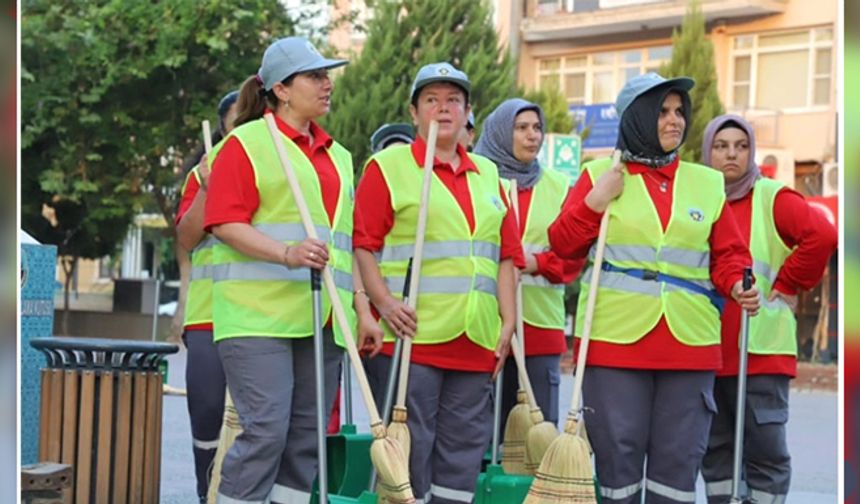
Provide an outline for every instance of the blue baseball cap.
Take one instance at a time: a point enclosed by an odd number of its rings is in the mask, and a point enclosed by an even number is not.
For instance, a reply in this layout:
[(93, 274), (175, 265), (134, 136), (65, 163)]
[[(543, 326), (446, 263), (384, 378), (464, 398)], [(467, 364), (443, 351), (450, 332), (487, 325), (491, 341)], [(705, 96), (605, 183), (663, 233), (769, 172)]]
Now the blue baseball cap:
[(317, 70), (334, 68), (348, 64), (347, 60), (329, 59), (322, 56), (312, 43), (301, 37), (287, 37), (278, 40), (270, 45), (265, 51), (258, 74), (266, 91), (271, 90), (276, 83), (280, 82), (297, 73)]
[(649, 72), (628, 80), (617, 97), (615, 105), (618, 117), (621, 118), (624, 112), (636, 98), (649, 91), (657, 87), (679, 88), (687, 92), (694, 87), (695, 83), (693, 79), (686, 77), (680, 77), (671, 79), (667, 79), (654, 72)]
[(471, 84), (465, 73), (446, 62), (442, 62), (424, 65), (417, 73), (410, 92), (410, 100), (414, 101), (415, 98), (422, 88), (430, 84), (440, 82), (447, 82), (455, 85), (463, 89), (466, 95), (467, 101), (470, 94)]

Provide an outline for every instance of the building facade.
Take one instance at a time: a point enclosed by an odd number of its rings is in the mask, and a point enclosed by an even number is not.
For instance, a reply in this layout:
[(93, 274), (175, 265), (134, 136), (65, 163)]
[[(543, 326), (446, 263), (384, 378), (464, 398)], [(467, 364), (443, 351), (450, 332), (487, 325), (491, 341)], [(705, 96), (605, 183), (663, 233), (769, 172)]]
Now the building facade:
[[(701, 0), (708, 35), (714, 47), (719, 95), (727, 111), (741, 115), (753, 123), (757, 137), (757, 161), (774, 171), (774, 176), (808, 195), (833, 194), (837, 189), (836, 153), (837, 149), (837, 37), (838, 5), (836, 1), (790, 0)], [(518, 79), (525, 88), (559, 87), (578, 121), (591, 127), (590, 137), (583, 144), (587, 156), (605, 155), (613, 146), (618, 122), (612, 103), (628, 78), (657, 69), (672, 57), (671, 30), (680, 26), (687, 8), (687, 0), (497, 0), (496, 5), (500, 35), (519, 56)]]

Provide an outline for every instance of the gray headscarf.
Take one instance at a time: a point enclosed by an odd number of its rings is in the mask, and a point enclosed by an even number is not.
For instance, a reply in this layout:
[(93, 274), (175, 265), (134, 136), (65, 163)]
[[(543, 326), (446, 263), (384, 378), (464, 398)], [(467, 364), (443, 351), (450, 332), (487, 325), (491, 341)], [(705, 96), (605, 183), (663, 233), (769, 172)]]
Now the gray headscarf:
[(737, 115), (725, 114), (715, 118), (708, 123), (703, 136), (702, 156), (705, 165), (711, 166), (711, 150), (716, 133), (727, 127), (737, 127), (746, 133), (749, 143), (749, 159), (746, 173), (739, 179), (733, 182), (726, 182), (725, 189), (728, 201), (736, 201), (746, 196), (753, 187), (755, 183), (761, 176), (759, 168), (755, 162), (755, 139), (753, 127), (743, 118)]
[(522, 99), (515, 98), (504, 101), (484, 120), (482, 133), (476, 146), (474, 152), (490, 159), (497, 165), (500, 177), (507, 179), (516, 179), (518, 187), (525, 189), (534, 186), (540, 178), (541, 169), (537, 159), (527, 163), (520, 162), (514, 155), (513, 148), (513, 138), (515, 118), (521, 112), (525, 110), (532, 110), (536, 112), (542, 127), (546, 123), (541, 109), (538, 105)]

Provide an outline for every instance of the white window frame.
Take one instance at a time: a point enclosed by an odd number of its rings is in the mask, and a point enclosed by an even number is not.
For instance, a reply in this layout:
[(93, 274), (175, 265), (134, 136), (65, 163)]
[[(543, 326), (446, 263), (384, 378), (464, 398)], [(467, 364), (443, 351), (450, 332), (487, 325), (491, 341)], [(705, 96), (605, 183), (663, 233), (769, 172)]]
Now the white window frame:
[[(805, 106), (784, 108), (776, 111), (789, 114), (817, 112), (824, 112), (830, 110), (833, 106), (834, 94), (830, 93), (829, 103), (820, 105), (814, 104), (816, 78), (824, 74), (815, 74), (816, 54), (819, 49), (829, 49), (831, 58), (830, 73), (831, 91), (835, 82), (835, 56), (836, 50), (834, 40), (836, 34), (835, 27), (828, 25), (823, 25), (803, 29), (783, 30), (763, 33), (739, 34), (731, 37), (730, 52), (728, 102), (733, 110), (759, 110), (757, 102), (758, 87), (758, 58), (760, 54), (771, 54), (806, 50), (808, 63), (807, 74), (807, 94)], [(749, 97), (747, 105), (742, 107), (735, 106), (735, 87), (737, 83), (735, 77), (735, 62), (738, 57), (750, 57)], [(806, 30), (808, 37), (807, 42), (770, 47), (759, 47), (759, 36), (784, 35), (800, 32)], [(752, 37), (752, 47), (740, 49), (736, 48), (736, 40), (743, 37)], [(816, 30), (831, 30), (833, 34), (829, 40), (815, 41)]]
[[(537, 60), (537, 71), (534, 78), (534, 88), (541, 89), (541, 77), (556, 75), (558, 80), (558, 87), (569, 105), (577, 105), (584, 106), (596, 104), (593, 91), (595, 73), (611, 71), (614, 89), (612, 95), (616, 96), (623, 85), (618, 81), (625, 70), (631, 68), (639, 67), (640, 74), (647, 72), (649, 68), (669, 61), (669, 59), (663, 59), (653, 60), (649, 59), (649, 50), (657, 48), (671, 48), (671, 44), (661, 44), (645, 47), (625, 48), (587, 53), (577, 53), (542, 57)], [(569, 99), (565, 87), (565, 76), (572, 74), (585, 74), (585, 94), (582, 99), (582, 103)], [(626, 63), (623, 58), (623, 54), (637, 50), (641, 56), (638, 63)], [(612, 54), (614, 61), (610, 64), (595, 64), (595, 55)], [(542, 61), (559, 60), (559, 70), (541, 70)], [(567, 65), (568, 60), (580, 59), (586, 57), (585, 66), (571, 66)]]

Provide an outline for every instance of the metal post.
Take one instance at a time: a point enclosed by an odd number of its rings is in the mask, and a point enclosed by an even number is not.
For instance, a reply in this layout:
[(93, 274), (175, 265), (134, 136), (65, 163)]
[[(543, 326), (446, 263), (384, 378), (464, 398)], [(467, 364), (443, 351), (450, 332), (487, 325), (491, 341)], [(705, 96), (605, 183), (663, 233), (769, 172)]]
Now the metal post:
[(491, 453), (491, 465), (498, 465), (498, 451), (501, 434), (500, 432), (501, 424), (501, 414), (504, 370), (502, 369), (496, 378), (495, 389), (493, 427)]
[(350, 362), (348, 353), (344, 353), (343, 370), (343, 389), (342, 391), (344, 399), (345, 419), (345, 424), (352, 425), (353, 423), (352, 396), (352, 382)]
[[(734, 449), (734, 454), (732, 480), (732, 496), (729, 504), (740, 504), (744, 502), (740, 494), (741, 475), (742, 469), (745, 416), (746, 390), (748, 361), (748, 343), (749, 315), (744, 309), (741, 320), (740, 337), (740, 347), (737, 398), (737, 404), (735, 424)], [(745, 291), (752, 287), (752, 268), (745, 268), (742, 285)]]
[(158, 264), (158, 249), (157, 242), (153, 242), (154, 249), (153, 250), (153, 268), (152, 277), (155, 281), (154, 291), (155, 289), (154, 298), (153, 315), (151, 335), (151, 341), (156, 341), (157, 335), (158, 315), (160, 299), (160, 282), (158, 276), (159, 265)]
[(313, 304), (314, 346), (316, 402), (317, 416), (316, 420), (317, 428), (318, 460), (318, 487), (320, 504), (328, 504), (326, 441), (326, 427), (325, 423), (326, 409), (324, 389), (323, 333), (321, 315), (321, 270), (311, 268), (311, 280)]

